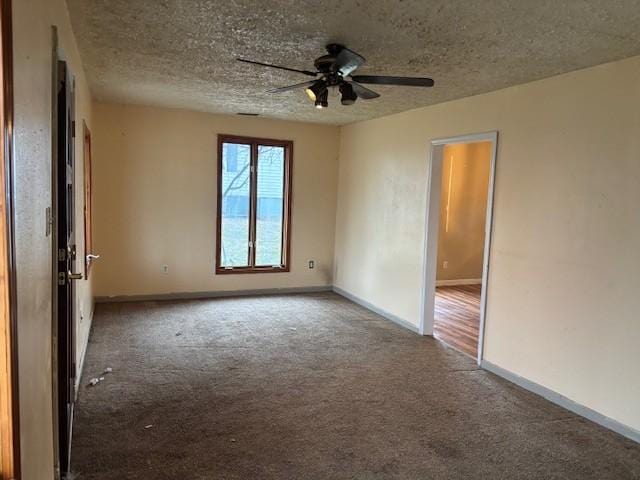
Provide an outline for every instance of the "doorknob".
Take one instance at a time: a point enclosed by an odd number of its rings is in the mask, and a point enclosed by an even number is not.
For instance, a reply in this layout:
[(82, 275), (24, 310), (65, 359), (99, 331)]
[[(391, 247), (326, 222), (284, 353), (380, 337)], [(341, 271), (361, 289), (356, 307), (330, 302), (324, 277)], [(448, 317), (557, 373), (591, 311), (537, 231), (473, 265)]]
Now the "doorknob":
[(73, 273), (72, 271), (68, 271), (67, 276), (68, 279), (71, 280), (80, 280), (83, 278), (83, 274), (81, 273)]
[(94, 254), (87, 254), (86, 257), (86, 262), (89, 263), (92, 261), (100, 258), (100, 255)]

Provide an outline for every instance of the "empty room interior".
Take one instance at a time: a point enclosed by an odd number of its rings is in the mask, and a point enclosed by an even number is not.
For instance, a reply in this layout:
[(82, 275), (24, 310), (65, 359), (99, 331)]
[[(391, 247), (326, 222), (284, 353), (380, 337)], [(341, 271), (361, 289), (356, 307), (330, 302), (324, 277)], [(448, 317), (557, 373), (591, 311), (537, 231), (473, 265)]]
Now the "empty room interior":
[(481, 295), (483, 284), (484, 256), (486, 236), (485, 229), (490, 229), (492, 223), (487, 221), (487, 203), (492, 154), (492, 142), (469, 142), (445, 145), (442, 154), (442, 173), (440, 177), (441, 194), (440, 199), (437, 252), (437, 264), (434, 321), (433, 331), (434, 337), (473, 357), (478, 355)]
[(0, 153), (0, 480), (319, 479), (640, 479), (640, 29), (638, 1), (357, 1), (0, 0)]

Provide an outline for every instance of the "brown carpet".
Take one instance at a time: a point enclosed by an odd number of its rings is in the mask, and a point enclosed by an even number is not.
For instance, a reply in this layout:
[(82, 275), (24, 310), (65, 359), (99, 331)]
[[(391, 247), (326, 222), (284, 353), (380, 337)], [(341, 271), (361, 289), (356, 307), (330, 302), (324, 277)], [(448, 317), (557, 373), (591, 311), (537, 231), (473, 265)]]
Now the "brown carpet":
[[(640, 479), (640, 445), (589, 422), (476, 367), (473, 360), (430, 338), (418, 336), (332, 293), (186, 301), (97, 305), (77, 408), (72, 458), (73, 466), (80, 479), (187, 479), (431, 479)], [(109, 366), (115, 371), (96, 387), (86, 387), (88, 380)]]

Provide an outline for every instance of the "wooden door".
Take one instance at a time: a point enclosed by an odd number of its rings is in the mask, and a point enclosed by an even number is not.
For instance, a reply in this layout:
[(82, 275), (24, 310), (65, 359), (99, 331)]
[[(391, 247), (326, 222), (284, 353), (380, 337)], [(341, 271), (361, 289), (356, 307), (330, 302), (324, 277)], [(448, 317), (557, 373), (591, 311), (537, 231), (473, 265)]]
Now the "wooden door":
[(75, 348), (75, 324), (74, 317), (75, 295), (74, 281), (82, 278), (82, 274), (74, 273), (76, 255), (74, 215), (75, 175), (74, 142), (75, 133), (74, 100), (73, 84), (65, 62), (59, 61), (57, 76), (57, 162), (56, 196), (57, 314), (57, 371), (59, 456), (61, 472), (64, 476), (70, 469), (70, 455), (75, 393), (76, 367)]

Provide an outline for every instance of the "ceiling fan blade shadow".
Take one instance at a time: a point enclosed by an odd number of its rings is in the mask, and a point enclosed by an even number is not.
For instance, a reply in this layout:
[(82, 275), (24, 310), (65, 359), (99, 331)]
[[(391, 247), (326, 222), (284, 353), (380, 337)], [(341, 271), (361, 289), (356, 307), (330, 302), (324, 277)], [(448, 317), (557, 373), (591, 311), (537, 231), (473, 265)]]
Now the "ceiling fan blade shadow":
[(238, 61), (250, 64), (262, 66), (272, 68), (304, 74), (310, 76), (317, 76), (318, 73), (307, 70), (302, 70), (286, 67), (271, 64), (260, 62), (248, 60), (240, 58), (237, 58)]
[(311, 80), (313, 81), (309, 81), (291, 85), (287, 86), (281, 87), (267, 91), (267, 93), (279, 93), (288, 91), (296, 89), (309, 87), (313, 85), (316, 81), (317, 80)]
[(357, 75), (351, 77), (354, 81), (367, 84), (388, 85), (424, 87), (430, 87), (434, 86), (434, 82), (432, 78), (416, 77), (407, 77), (385, 76)]
[(354, 81), (348, 83), (350, 83), (353, 88), (353, 90), (359, 98), (361, 98), (365, 100), (377, 98), (381, 95), (359, 84)]
[(335, 71), (339, 71), (343, 76), (347, 76), (361, 66), (366, 61), (364, 57), (353, 51), (345, 47), (343, 47), (336, 57), (335, 61), (334, 66)]

